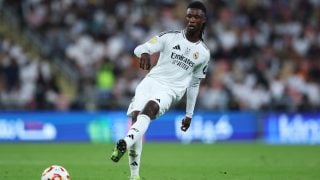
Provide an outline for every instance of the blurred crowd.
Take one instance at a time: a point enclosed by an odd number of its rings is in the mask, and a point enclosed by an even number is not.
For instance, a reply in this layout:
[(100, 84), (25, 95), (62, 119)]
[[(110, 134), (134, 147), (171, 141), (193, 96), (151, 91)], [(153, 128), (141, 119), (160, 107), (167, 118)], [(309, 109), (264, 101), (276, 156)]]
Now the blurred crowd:
[(64, 109), (61, 105), (63, 101), (61, 91), (53, 74), (48, 60), (33, 56), (22, 47), (10, 39), (0, 36), (0, 109), (24, 109), (33, 110), (37, 109), (41, 110), (52, 109)]
[[(206, 25), (205, 41), (211, 52), (211, 60), (207, 78), (201, 86), (197, 104), (197, 108), (205, 110), (257, 110), (290, 111), (315, 111), (320, 109), (320, 0), (204, 0), (208, 13), (208, 21)], [(2, 7), (12, 7), (21, 21), (21, 27), (29, 29), (43, 37), (44, 43), (52, 46), (48, 57), (59, 57), (73, 66), (79, 77), (76, 96), (69, 104), (69, 109), (126, 109), (134, 93), (135, 87), (147, 72), (139, 69), (137, 60), (132, 51), (137, 45), (146, 41), (154, 35), (167, 30), (178, 30), (184, 28), (184, 19), (187, 4), (191, 1), (157, 0), (151, 1), (141, 0), (14, 0), (2, 2)], [(20, 66), (27, 63), (22, 63), (10, 52), (15, 50), (8, 47), (8, 39), (0, 38), (1, 79), (5, 79), (5, 88), (1, 88), (1, 104), (7, 104), (7, 93), (13, 93), (17, 86), (28, 92), (20, 85), (26, 83)], [(43, 65), (42, 70), (38, 70), (37, 79), (46, 77), (48, 69)], [(16, 98), (15, 103), (25, 103), (25, 98)], [(36, 61), (38, 65), (45, 64), (48, 59)], [(37, 92), (38, 83), (35, 83), (33, 92)], [(184, 108), (183, 101), (175, 108)], [(59, 87), (51, 86), (57, 94)], [(11, 43), (10, 47), (19, 46)], [(29, 93), (22, 92), (24, 97)], [(153, 62), (156, 63), (156, 55)], [(53, 95), (51, 99), (57, 98)]]

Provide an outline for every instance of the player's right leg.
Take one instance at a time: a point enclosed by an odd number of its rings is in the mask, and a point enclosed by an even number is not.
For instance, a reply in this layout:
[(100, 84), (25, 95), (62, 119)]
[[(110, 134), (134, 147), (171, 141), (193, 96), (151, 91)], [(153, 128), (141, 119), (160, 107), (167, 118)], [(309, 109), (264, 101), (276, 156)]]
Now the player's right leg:
[(127, 145), (125, 141), (122, 139), (121, 139), (117, 142), (116, 146), (113, 151), (111, 156), (111, 160), (115, 162), (118, 162), (125, 153), (127, 149)]
[(136, 141), (141, 139), (147, 130), (151, 121), (151, 120), (155, 119), (159, 111), (159, 104), (155, 101), (152, 100), (148, 101), (142, 111), (141, 111), (137, 117), (137, 121), (133, 124), (128, 132), (126, 137), (124, 139), (126, 143), (128, 148), (132, 146)]
[[(134, 120), (135, 123), (139, 113), (143, 108), (147, 101), (148, 95), (145, 93), (148, 93), (150, 90), (150, 83), (147, 82), (151, 80), (145, 79), (141, 81), (137, 87), (135, 92), (135, 96), (133, 97), (132, 101), (129, 106), (128, 109), (127, 115), (132, 117)], [(122, 144), (126, 143), (126, 148), (130, 149), (131, 147), (134, 143), (132, 142), (128, 147), (128, 144), (123, 140), (124, 139), (120, 140), (119, 141), (114, 149), (114, 150), (111, 156), (111, 160), (115, 162), (118, 162), (125, 152), (127, 150), (125, 149), (123, 153), (123, 150), (121, 147), (121, 143)], [(133, 134), (127, 134), (127, 138), (129, 136), (133, 141), (134, 136)], [(118, 146), (119, 142), (120, 144), (119, 149)], [(129, 131), (128, 133), (131, 131), (129, 129)]]
[(141, 113), (137, 116), (137, 121), (132, 125), (125, 138), (118, 141), (118, 142), (111, 156), (111, 160), (115, 161), (113, 162), (118, 162), (123, 155), (126, 151), (126, 149), (131, 147), (136, 141), (141, 140), (141, 139), (147, 130), (151, 121), (151, 119), (154, 119), (159, 110), (159, 105), (154, 101), (148, 101)]

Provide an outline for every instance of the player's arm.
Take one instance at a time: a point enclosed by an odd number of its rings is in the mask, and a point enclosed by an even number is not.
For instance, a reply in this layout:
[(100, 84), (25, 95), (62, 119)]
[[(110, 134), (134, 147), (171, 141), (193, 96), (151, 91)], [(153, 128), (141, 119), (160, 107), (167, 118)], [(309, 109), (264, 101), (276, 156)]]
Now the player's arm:
[(194, 110), (198, 94), (199, 90), (200, 82), (201, 82), (201, 78), (193, 77), (193, 78), (188, 88), (187, 89), (186, 96), (187, 100), (186, 105), (186, 115), (184, 119), (183, 118), (182, 123), (181, 130), (183, 131), (187, 131), (190, 126)]
[(160, 36), (154, 36), (147, 42), (138, 46), (134, 49), (134, 53), (139, 59), (140, 57), (140, 68), (144, 69), (145, 70), (149, 70), (151, 66), (151, 60), (150, 55), (154, 53), (162, 51), (164, 46), (164, 38), (163, 36), (159, 37)]
[(208, 67), (208, 63), (210, 59), (210, 54), (209, 51), (207, 55), (205, 58), (205, 63), (202, 63), (199, 67), (194, 70), (194, 75), (188, 88), (187, 89), (186, 98), (187, 96), (186, 109), (186, 115), (182, 122), (181, 130), (183, 131), (187, 131), (190, 126), (194, 110), (198, 94), (199, 90), (199, 88), (202, 78), (203, 80), (206, 76), (207, 71)]

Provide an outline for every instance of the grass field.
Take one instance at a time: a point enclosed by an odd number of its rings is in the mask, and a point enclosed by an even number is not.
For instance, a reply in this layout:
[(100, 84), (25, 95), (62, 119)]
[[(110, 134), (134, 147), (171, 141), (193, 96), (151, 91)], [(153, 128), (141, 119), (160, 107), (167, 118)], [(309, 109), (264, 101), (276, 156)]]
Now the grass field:
[[(142, 179), (147, 180), (220, 180), (224, 179), (245, 180), (313, 180), (320, 179), (320, 146), (275, 146), (259, 144), (215, 144), (211, 145), (199, 144), (186, 145), (178, 144), (158, 144), (146, 143), (144, 146), (142, 161), (141, 172)], [(128, 162), (126, 156), (118, 163), (114, 163), (109, 160), (109, 156), (113, 147), (113, 144), (72, 144), (62, 143), (60, 144), (0, 144), (0, 179), (3, 180), (40, 180), (41, 173), (47, 167), (52, 164), (59, 164), (67, 168), (71, 176), (71, 180), (126, 180), (129, 176)]]

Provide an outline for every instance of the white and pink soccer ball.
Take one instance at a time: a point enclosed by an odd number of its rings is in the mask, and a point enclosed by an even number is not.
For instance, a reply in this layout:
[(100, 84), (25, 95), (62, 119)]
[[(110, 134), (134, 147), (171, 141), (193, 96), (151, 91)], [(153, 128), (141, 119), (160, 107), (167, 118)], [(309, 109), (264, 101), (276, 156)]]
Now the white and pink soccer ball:
[(41, 179), (42, 180), (70, 180), (70, 176), (67, 170), (63, 167), (59, 165), (51, 165), (51, 166), (45, 169), (42, 174)]

